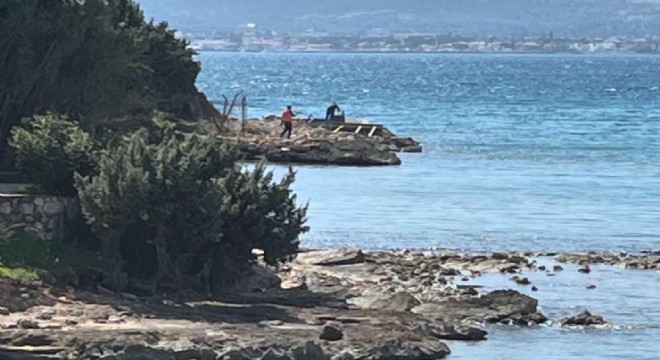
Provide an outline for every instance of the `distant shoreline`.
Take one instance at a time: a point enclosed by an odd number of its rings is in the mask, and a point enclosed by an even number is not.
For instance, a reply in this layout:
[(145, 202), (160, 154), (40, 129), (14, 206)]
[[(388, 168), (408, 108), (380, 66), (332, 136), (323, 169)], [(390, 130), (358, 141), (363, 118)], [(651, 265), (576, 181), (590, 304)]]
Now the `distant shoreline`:
[(245, 53), (256, 54), (260, 53), (269, 54), (415, 54), (438, 55), (530, 55), (537, 55), (548, 56), (559, 55), (582, 56), (647, 56), (652, 57), (659, 56), (660, 53), (646, 52), (482, 52), (470, 51), (452, 52), (430, 51), (368, 51), (356, 50), (352, 51), (342, 50), (337, 51), (299, 50), (266, 51), (246, 50), (212, 49), (193, 49), (199, 53)]

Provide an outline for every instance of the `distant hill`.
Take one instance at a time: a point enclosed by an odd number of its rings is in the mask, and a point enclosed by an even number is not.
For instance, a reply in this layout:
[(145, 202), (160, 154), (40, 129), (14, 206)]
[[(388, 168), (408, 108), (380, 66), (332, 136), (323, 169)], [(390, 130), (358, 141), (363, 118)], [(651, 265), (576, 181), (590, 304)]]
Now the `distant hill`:
[(330, 1), (308, 0), (136, 0), (141, 4), (147, 15), (159, 21), (166, 20), (174, 27), (189, 32), (204, 32), (238, 30), (249, 22), (256, 23), (259, 29), (290, 33), (308, 31), (357, 34), (378, 29), (387, 32), (451, 33), (463, 35), (534, 36), (552, 31), (558, 36), (640, 36), (660, 34), (660, 0), (334, 0)]

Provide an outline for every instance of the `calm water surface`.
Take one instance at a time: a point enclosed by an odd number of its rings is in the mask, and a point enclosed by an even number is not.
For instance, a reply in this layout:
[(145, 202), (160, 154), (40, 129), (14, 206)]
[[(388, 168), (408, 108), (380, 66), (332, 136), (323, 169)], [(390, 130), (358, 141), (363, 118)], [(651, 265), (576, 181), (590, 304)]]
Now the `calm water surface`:
[[(594, 250), (635, 251), (660, 248), (660, 56), (525, 56), (386, 54), (239, 54), (200, 53), (203, 70), (198, 85), (215, 101), (242, 88), (249, 96), (251, 116), (259, 117), (280, 111), (288, 103), (301, 114), (323, 115), (326, 104), (336, 99), (349, 116), (384, 124), (399, 134), (413, 137), (423, 142), (424, 154), (402, 154), (402, 167), (366, 168), (297, 166), (298, 176), (295, 188), (301, 200), (311, 202), (309, 221), (312, 231), (303, 238), (305, 247), (357, 246), (370, 249), (401, 247), (418, 248), (442, 247), (472, 251), (507, 250)], [(452, 343), (453, 359), (660, 359), (660, 273), (637, 272), (601, 267), (587, 277), (566, 271), (560, 276), (531, 278), (541, 291), (533, 294), (553, 320), (587, 308), (622, 326), (618, 329), (593, 331), (564, 330), (553, 327), (512, 331), (507, 327), (490, 329), (490, 341), (472, 345)], [(474, 283), (495, 287), (516, 286), (504, 277), (496, 275), (478, 279)], [(583, 289), (587, 281), (599, 285), (595, 292)], [(276, 173), (284, 174), (286, 167), (273, 167)]]

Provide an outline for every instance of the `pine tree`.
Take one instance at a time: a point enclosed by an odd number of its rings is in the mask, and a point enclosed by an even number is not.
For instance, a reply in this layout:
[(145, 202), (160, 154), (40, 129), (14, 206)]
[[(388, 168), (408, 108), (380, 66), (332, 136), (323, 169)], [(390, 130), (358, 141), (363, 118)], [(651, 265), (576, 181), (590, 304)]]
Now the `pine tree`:
[(77, 185), (85, 218), (100, 239), (109, 274), (108, 285), (117, 288), (129, 287), (149, 292), (188, 289), (205, 292), (217, 289), (237, 278), (250, 262), (252, 248), (259, 248), (265, 251), (267, 261), (272, 264), (288, 259), (298, 249), (298, 237), (304, 230), (306, 207), (298, 207), (290, 188), (294, 176), (289, 175), (279, 183), (273, 183), (271, 174), (259, 165), (253, 171), (241, 170), (236, 151), (205, 137), (178, 133), (166, 125), (156, 134), (142, 129), (101, 154), (99, 158), (98, 176), (78, 177)]

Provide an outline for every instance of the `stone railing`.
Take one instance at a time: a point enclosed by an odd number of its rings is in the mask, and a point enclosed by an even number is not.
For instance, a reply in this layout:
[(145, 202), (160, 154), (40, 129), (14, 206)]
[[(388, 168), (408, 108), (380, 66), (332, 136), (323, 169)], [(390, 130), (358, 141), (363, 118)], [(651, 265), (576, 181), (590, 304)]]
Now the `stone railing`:
[(67, 236), (72, 224), (76, 223), (81, 218), (79, 202), (77, 198), (71, 198), (40, 195), (22, 195), (0, 194), (0, 227), (7, 228), (16, 228), (36, 233), (47, 240), (62, 240)]

